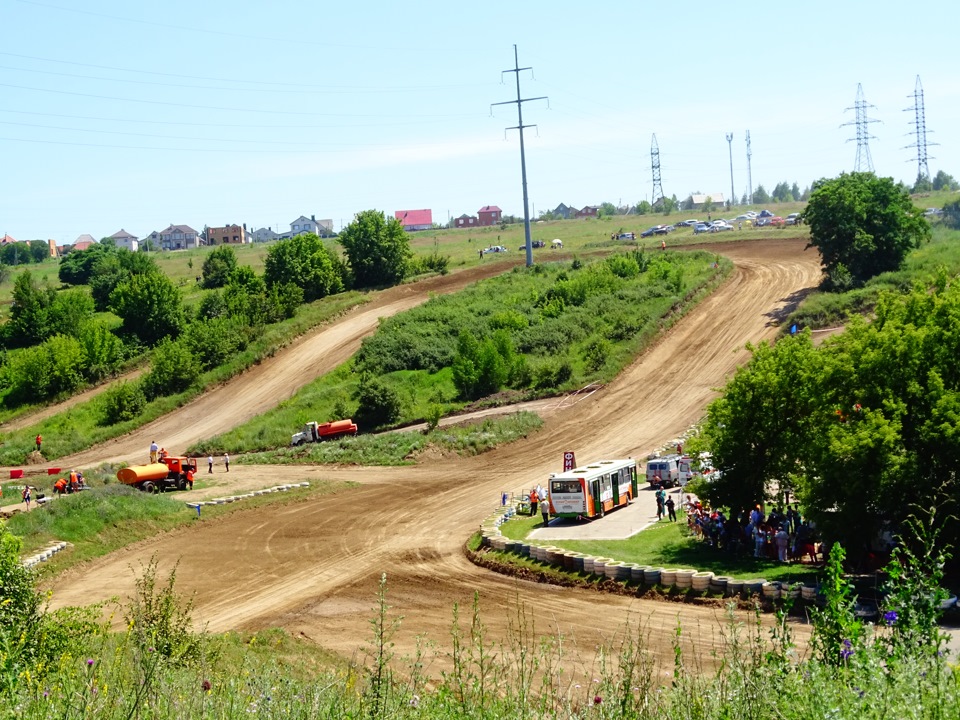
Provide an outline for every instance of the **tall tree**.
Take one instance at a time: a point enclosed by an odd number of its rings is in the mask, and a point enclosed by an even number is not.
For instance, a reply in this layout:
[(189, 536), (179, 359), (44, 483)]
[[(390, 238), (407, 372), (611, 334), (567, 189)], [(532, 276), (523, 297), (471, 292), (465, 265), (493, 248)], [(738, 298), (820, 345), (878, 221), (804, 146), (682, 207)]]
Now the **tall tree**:
[(49, 309), (55, 297), (55, 291), (47, 285), (41, 286), (35, 279), (29, 270), (24, 270), (16, 278), (13, 289), (9, 323), (6, 329), (9, 344), (13, 346), (24, 346), (39, 343), (49, 336)]
[(770, 197), (762, 184), (754, 190), (752, 201), (753, 204), (762, 205), (770, 202)]
[(346, 285), (344, 268), (342, 263), (323, 243), (318, 236), (312, 233), (308, 233), (275, 243), (269, 250), (265, 264), (264, 279), (269, 289), (291, 283), (302, 289), (304, 301), (310, 301), (343, 291)]
[(939, 170), (933, 179), (932, 183), (932, 187), (934, 191), (949, 190), (955, 190), (960, 189), (960, 186), (954, 178), (943, 170)]
[(356, 287), (361, 288), (397, 284), (406, 275), (409, 261), (412, 255), (407, 234), (398, 219), (385, 217), (384, 213), (377, 210), (369, 210), (358, 213), (354, 221), (342, 231), (338, 240), (344, 249)]
[(930, 228), (919, 209), (914, 207), (906, 191), (897, 187), (891, 178), (880, 178), (872, 173), (855, 172), (832, 179), (821, 179), (815, 183), (804, 217), (811, 230), (810, 247), (816, 247), (820, 253), (822, 265), (830, 278), (848, 273), (854, 285), (860, 285), (879, 273), (899, 268), (908, 252), (930, 237)]
[(179, 290), (164, 274), (156, 273), (130, 276), (131, 277), (117, 286), (110, 295), (110, 309), (121, 318), (123, 332), (138, 337), (143, 343), (153, 346), (165, 338), (177, 338), (187, 321)]
[(202, 284), (204, 288), (210, 289), (222, 287), (227, 284), (230, 274), (237, 268), (237, 258), (234, 249), (227, 245), (221, 245), (208, 254), (203, 263), (202, 270)]

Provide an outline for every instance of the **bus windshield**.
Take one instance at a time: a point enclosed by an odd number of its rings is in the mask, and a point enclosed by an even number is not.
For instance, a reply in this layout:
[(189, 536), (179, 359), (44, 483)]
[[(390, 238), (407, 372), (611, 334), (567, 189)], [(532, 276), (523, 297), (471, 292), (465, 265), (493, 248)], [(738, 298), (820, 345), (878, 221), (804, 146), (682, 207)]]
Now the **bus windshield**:
[(559, 494), (582, 494), (583, 491), (579, 481), (575, 480), (556, 480), (551, 482), (551, 492)]

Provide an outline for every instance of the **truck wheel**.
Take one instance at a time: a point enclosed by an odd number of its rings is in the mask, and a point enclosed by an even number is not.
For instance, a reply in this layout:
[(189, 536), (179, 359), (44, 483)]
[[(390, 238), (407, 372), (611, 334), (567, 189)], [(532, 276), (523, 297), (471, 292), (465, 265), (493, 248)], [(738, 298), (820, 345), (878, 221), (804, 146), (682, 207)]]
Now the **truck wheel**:
[(299, 446), (297, 447), (304, 445), (305, 441), (305, 440), (301, 438), (301, 439), (297, 441), (296, 446)]
[(182, 491), (186, 490), (187, 486), (187, 479), (181, 476), (177, 482), (177, 489)]
[(140, 487), (141, 491), (148, 493), (156, 493), (156, 487), (152, 482), (148, 481), (143, 483)]

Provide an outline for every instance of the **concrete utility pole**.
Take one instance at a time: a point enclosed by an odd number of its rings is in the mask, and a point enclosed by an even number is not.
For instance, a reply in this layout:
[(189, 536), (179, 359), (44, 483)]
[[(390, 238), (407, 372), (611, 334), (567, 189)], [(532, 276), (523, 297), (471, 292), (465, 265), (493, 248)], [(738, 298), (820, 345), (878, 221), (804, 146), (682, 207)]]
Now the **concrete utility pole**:
[(748, 195), (747, 204), (753, 204), (752, 176), (751, 169), (751, 161), (752, 155), (751, 148), (750, 131), (746, 130), (746, 150), (747, 160), (748, 182)]
[(502, 71), (501, 75), (511, 72), (515, 73), (517, 98), (514, 100), (491, 104), (491, 108), (498, 105), (516, 104), (518, 112), (518, 125), (507, 129), (517, 129), (519, 133), (520, 143), (522, 186), (525, 232), (526, 258), (526, 264), (529, 268), (533, 264), (532, 243), (531, 239), (526, 170), (525, 164), (524, 127), (536, 127), (536, 125), (524, 125), (522, 118), (522, 103), (531, 101), (548, 99), (544, 96), (529, 98), (521, 98), (519, 78), (519, 72), (525, 70), (531, 70), (531, 67), (519, 68), (517, 47), (514, 43), (515, 63), (515, 68)]
[(732, 147), (733, 133), (726, 133), (726, 139), (728, 143), (729, 150), (730, 168), (731, 192), (731, 196), (730, 203), (731, 207), (737, 204), (737, 203), (734, 191), (734, 182), (732, 158)]

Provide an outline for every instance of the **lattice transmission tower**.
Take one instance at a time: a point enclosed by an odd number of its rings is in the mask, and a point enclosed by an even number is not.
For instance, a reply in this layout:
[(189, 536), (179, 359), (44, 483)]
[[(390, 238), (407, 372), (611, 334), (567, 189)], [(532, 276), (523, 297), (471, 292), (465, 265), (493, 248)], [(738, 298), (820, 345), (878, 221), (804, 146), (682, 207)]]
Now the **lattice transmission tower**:
[(923, 178), (930, 179), (928, 159), (936, 159), (926, 153), (928, 145), (938, 145), (938, 143), (927, 141), (927, 131), (925, 123), (924, 93), (919, 74), (916, 79), (915, 90), (913, 94), (908, 96), (914, 99), (914, 106), (903, 111), (907, 112), (914, 111), (914, 120), (911, 124), (914, 129), (908, 134), (915, 137), (915, 141), (903, 149), (915, 148), (917, 152), (916, 159), (918, 166), (918, 179)]
[(841, 127), (856, 125), (856, 137), (847, 139), (847, 143), (856, 139), (857, 147), (854, 170), (858, 172), (875, 172), (869, 148), (869, 139), (878, 139), (869, 133), (869, 124), (879, 122), (879, 120), (868, 117), (868, 108), (877, 109), (874, 105), (867, 103), (863, 95), (862, 85), (858, 83), (856, 99), (853, 106), (845, 109), (845, 111), (854, 110), (855, 114), (854, 121), (842, 124)]
[(662, 202), (665, 196), (662, 186), (661, 177), (661, 170), (659, 149), (655, 134), (653, 134), (651, 144), (652, 187), (652, 206), (656, 207), (658, 202)]

